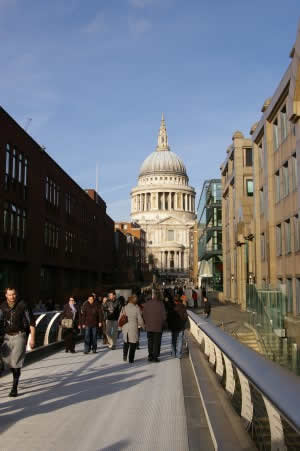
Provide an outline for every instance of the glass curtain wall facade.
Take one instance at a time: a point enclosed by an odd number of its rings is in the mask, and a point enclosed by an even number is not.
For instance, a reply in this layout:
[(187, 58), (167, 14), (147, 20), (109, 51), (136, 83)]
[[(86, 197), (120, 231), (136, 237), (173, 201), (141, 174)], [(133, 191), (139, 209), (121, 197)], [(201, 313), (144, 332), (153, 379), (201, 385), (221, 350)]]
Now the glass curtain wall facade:
[(223, 291), (223, 271), (222, 248), (222, 188), (220, 179), (212, 179), (204, 182), (197, 210), (198, 236), (199, 283), (204, 284), (209, 288), (218, 291)]

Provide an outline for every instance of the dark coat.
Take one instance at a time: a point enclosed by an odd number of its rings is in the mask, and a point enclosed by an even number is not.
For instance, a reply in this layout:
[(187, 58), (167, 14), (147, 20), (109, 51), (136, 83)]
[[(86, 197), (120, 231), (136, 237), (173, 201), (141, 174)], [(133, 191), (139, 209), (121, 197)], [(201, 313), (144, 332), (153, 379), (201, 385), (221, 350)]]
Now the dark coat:
[(186, 327), (188, 317), (187, 313), (186, 308), (182, 303), (175, 303), (174, 308), (169, 311), (168, 316), (168, 326), (171, 331), (181, 331), (185, 329)]
[(83, 304), (81, 314), (81, 324), (86, 326), (87, 327), (98, 327), (99, 323), (103, 323), (103, 315), (102, 310), (99, 306), (99, 304), (94, 301), (92, 305), (91, 303), (87, 301)]
[(113, 301), (113, 300), (108, 299), (105, 303), (102, 304), (103, 308), (104, 313), (105, 311), (105, 316), (107, 320), (118, 321), (120, 313), (122, 307), (120, 301), (117, 299)]
[(73, 321), (73, 328), (76, 329), (77, 329), (80, 323), (80, 310), (78, 306), (76, 304), (75, 306), (76, 312), (74, 317), (74, 314), (68, 302), (67, 304), (65, 304), (61, 319), (72, 319)]
[(167, 318), (166, 311), (162, 302), (155, 299), (152, 299), (144, 304), (143, 312), (142, 313), (146, 328), (147, 332), (162, 332), (163, 327), (165, 322)]
[(204, 312), (207, 316), (208, 317), (210, 316), (211, 310), (211, 305), (208, 299), (205, 303), (204, 301)]

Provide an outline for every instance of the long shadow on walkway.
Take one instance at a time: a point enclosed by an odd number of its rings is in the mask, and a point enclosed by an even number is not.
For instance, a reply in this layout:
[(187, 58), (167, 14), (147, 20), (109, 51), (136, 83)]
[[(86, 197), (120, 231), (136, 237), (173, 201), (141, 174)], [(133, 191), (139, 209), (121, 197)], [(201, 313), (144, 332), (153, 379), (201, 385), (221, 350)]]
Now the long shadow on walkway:
[[(33, 377), (24, 381), (22, 386), (29, 389), (28, 393), (32, 393), (32, 395), (27, 397), (20, 397), (12, 401), (0, 402), (0, 412), (1, 418), (0, 433), (2, 433), (19, 421), (30, 417), (61, 409), (68, 406), (95, 399), (128, 389), (153, 376), (141, 376), (146, 371), (142, 370), (142, 364), (133, 374), (123, 370), (129, 369), (124, 364), (112, 365), (107, 368), (100, 368), (94, 369), (90, 368), (96, 361), (99, 357), (95, 358), (90, 360), (75, 371), (70, 370), (57, 374)], [(36, 387), (36, 390), (29, 390)], [(49, 389), (49, 384), (52, 385)], [(58, 383), (58, 376), (60, 380)]]

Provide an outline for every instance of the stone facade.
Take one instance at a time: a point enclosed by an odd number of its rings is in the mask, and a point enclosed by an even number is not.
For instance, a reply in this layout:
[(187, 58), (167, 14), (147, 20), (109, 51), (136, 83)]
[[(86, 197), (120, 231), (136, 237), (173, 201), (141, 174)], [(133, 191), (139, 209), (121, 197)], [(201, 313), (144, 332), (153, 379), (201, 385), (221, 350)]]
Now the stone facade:
[(131, 217), (133, 222), (137, 222), (146, 232), (147, 241), (146, 252), (149, 263), (154, 263), (155, 267), (162, 273), (173, 273), (179, 277), (187, 274), (190, 264), (190, 238), (189, 231), (195, 220), (195, 189), (189, 186), (189, 181), (184, 164), (174, 153), (170, 151), (164, 117), (162, 117), (157, 148), (144, 162), (141, 167), (137, 186), (131, 190)]
[(228, 147), (226, 159), (221, 167), (222, 183), (222, 237), (223, 259), (223, 281), (224, 299), (233, 302), (241, 304), (244, 310), (246, 307), (246, 284), (250, 274), (252, 278), (253, 269), (248, 267), (248, 274), (246, 274), (246, 268), (247, 264), (246, 259), (253, 249), (253, 244), (251, 240), (250, 227), (253, 215), (253, 152), (251, 139), (245, 139), (242, 133), (238, 131), (232, 136), (232, 144)]
[(300, 177), (300, 94), (300, 28), (297, 39), (290, 55), (292, 61), (272, 97), (265, 102), (262, 110), (263, 114), (261, 120), (251, 130), (253, 142), (255, 183), (253, 232), (255, 236), (256, 270), (256, 283), (259, 287), (270, 286), (282, 290), (287, 298), (287, 317), (297, 317), (300, 313)]

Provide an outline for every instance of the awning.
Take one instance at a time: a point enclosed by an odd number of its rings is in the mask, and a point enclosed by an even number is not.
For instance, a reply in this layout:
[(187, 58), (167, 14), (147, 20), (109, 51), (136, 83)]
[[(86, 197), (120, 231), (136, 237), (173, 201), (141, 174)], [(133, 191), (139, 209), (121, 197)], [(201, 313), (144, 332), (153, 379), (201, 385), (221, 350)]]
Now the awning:
[(208, 278), (213, 277), (212, 270), (212, 266), (210, 262), (205, 260), (203, 260), (198, 263), (199, 268), (198, 273), (199, 277), (204, 278)]

